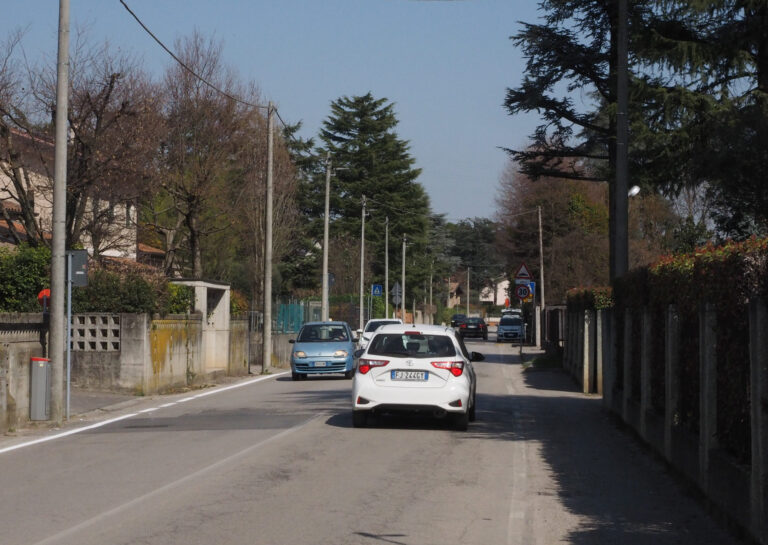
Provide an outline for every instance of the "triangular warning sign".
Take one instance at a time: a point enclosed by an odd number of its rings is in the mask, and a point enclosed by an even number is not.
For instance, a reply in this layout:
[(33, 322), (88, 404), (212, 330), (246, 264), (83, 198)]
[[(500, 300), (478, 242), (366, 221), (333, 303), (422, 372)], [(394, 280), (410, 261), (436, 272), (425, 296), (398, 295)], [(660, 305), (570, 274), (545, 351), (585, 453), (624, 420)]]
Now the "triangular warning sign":
[(530, 272), (525, 264), (526, 263), (523, 263), (518, 270), (515, 275), (516, 280), (517, 279), (521, 279), (530, 280), (532, 279)]

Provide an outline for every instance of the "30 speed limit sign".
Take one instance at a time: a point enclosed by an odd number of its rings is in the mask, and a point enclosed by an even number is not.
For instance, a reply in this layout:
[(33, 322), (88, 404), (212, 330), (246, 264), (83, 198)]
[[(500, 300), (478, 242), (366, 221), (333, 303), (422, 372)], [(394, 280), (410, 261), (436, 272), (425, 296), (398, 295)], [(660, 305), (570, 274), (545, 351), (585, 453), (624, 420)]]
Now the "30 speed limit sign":
[(515, 286), (515, 294), (520, 300), (524, 300), (530, 296), (530, 290), (527, 284), (520, 284)]

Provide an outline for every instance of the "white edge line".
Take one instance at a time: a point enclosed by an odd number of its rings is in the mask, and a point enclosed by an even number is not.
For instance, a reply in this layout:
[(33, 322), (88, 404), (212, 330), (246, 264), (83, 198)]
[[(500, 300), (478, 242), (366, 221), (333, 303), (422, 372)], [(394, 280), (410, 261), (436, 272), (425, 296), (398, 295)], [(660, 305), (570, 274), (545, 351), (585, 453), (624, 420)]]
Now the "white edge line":
[(130, 418), (137, 415), (139, 413), (131, 413), (125, 415), (87, 426), (78, 428), (54, 435), (41, 438), (16, 445), (0, 449), (0, 454), (19, 449), (24, 447), (46, 442), (72, 435), (111, 424), (115, 422)]
[[(145, 409), (132, 413), (124, 415), (87, 426), (74, 429), (68, 431), (22, 443), (8, 447), (0, 448), (0, 454), (2, 454), (30, 446), (58, 439), (101, 427), (136, 416), (141, 413), (146, 413), (155, 411), (162, 407), (167, 407), (178, 403), (174, 402), (162, 405), (158, 407)], [(288, 374), (287, 370), (286, 372), (260, 377), (254, 379), (228, 386), (217, 388), (211, 390), (186, 399), (184, 401), (207, 396), (256, 383)]]

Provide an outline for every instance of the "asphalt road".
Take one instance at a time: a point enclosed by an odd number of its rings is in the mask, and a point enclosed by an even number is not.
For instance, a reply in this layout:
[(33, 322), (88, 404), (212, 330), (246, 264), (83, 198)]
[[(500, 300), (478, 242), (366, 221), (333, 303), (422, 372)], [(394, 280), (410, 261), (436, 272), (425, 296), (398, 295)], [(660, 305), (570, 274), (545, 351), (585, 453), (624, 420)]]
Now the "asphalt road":
[(442, 420), (384, 417), (365, 430), (351, 428), (349, 380), (334, 378), (292, 382), (289, 375), (241, 382), (234, 386), (139, 402), (117, 414), (122, 420), (37, 444), (22, 447), (26, 440), (52, 437), (52, 433), (0, 441), (0, 542), (4, 545), (148, 545), (205, 544), (291, 545), (554, 544), (718, 544), (741, 543), (710, 517), (681, 484), (600, 409), (601, 400), (577, 394), (570, 378), (557, 371), (522, 371), (515, 346), (469, 341), (470, 349), (486, 353), (487, 361), (475, 364), (479, 376), (477, 421), (465, 433), (453, 431)]

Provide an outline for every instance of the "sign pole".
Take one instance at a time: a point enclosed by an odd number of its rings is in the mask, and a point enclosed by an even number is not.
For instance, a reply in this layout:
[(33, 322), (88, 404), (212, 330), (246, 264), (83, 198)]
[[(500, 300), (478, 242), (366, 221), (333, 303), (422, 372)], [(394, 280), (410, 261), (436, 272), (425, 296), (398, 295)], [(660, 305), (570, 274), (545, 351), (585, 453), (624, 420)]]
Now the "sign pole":
[(66, 420), (70, 419), (71, 378), (71, 325), (72, 311), (71, 307), (72, 287), (72, 254), (68, 251), (66, 255), (67, 259), (67, 303), (66, 301), (67, 311), (66, 338)]

